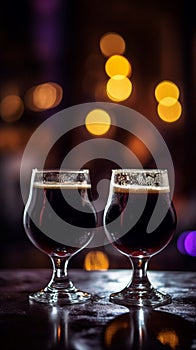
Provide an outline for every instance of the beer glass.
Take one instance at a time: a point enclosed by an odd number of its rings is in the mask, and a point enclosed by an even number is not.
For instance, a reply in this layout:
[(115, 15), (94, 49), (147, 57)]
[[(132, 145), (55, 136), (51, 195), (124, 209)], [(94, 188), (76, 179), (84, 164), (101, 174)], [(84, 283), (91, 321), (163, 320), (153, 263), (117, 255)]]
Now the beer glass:
[(147, 272), (149, 260), (153, 255), (158, 253), (168, 245), (172, 238), (176, 227), (176, 215), (170, 192), (168, 174), (167, 170), (157, 169), (151, 169), (147, 170), (141, 169), (117, 169), (112, 171), (108, 200), (104, 212), (104, 226), (106, 235), (113, 246), (119, 251), (130, 259), (132, 267), (132, 279), (123, 290), (110, 295), (110, 300), (115, 303), (127, 306), (148, 306), (153, 307), (171, 303), (171, 296), (154, 288), (148, 278)]
[(72, 304), (85, 302), (90, 299), (91, 295), (84, 291), (79, 290), (68, 277), (67, 269), (68, 263), (71, 257), (87, 245), (93, 237), (96, 224), (96, 214), (91, 199), (91, 185), (89, 171), (88, 169), (80, 170), (43, 170), (33, 169), (32, 172), (29, 197), (24, 210), (23, 221), (24, 227), (27, 235), (30, 240), (37, 248), (50, 257), (52, 263), (53, 271), (51, 279), (47, 286), (41, 290), (29, 295), (30, 300), (44, 303), (55, 304)]

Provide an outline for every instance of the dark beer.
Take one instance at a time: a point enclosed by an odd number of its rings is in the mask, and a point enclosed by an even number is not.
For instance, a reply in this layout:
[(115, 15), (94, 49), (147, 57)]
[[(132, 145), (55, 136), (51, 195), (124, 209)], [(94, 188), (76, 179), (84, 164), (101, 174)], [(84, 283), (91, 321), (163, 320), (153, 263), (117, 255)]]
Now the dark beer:
[[(111, 242), (118, 250), (127, 255), (136, 257), (151, 256), (163, 249), (170, 241), (172, 239), (176, 225), (176, 216), (174, 208), (170, 198), (169, 189), (160, 187), (156, 188), (138, 187), (134, 188), (123, 188), (119, 187), (113, 187), (113, 193), (108, 203), (104, 219), (105, 228)], [(147, 228), (158, 199), (158, 197), (160, 202), (159, 206), (160, 210), (167, 208), (165, 217), (152, 232), (148, 232)]]
[[(96, 214), (90, 200), (90, 185), (85, 184), (58, 183), (44, 184), (35, 182), (32, 188), (29, 203), (24, 214), (24, 227), (29, 238), (36, 247), (49, 255), (64, 256), (73, 254), (88, 244), (93, 235), (96, 222)], [(65, 222), (69, 225), (70, 229), (64, 229)], [(59, 232), (59, 230), (63, 230), (63, 232)], [(59, 233), (61, 239), (59, 240)]]

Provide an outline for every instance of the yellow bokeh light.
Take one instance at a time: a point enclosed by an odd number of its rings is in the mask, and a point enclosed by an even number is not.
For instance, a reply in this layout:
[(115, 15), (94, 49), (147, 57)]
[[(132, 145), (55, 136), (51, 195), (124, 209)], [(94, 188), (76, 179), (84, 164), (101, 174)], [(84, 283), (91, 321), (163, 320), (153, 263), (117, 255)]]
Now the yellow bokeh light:
[(116, 335), (122, 333), (124, 333), (125, 330), (130, 330), (130, 325), (131, 325), (130, 321), (124, 320), (118, 320), (118, 318), (106, 327), (105, 336), (104, 335), (105, 344), (108, 348), (112, 348), (112, 346), (116, 340)]
[(5, 97), (4, 98), (1, 102), (0, 107), (0, 112), (1, 118), (8, 122), (12, 122), (18, 120), (22, 115), (24, 111), (24, 105), (22, 100), (19, 96), (15, 95), (9, 95)]
[(159, 102), (163, 99), (169, 97), (173, 98), (176, 100), (178, 100), (180, 93), (179, 89), (177, 86), (177, 85), (170, 81), (165, 80), (158, 84), (155, 90), (155, 96), (158, 102)]
[(179, 344), (179, 340), (178, 336), (174, 330), (169, 330), (165, 329), (167, 330), (163, 330), (157, 335), (157, 339), (164, 345), (169, 345), (170, 347), (170, 348), (175, 350)]
[(62, 88), (59, 84), (51, 82), (47, 82), (47, 83), (40, 84), (28, 90), (25, 96), (25, 102), (28, 108), (34, 111), (40, 111), (45, 110), (56, 107), (61, 101), (62, 100), (63, 92)]
[(161, 99), (159, 103), (162, 105), (166, 106), (170, 106), (174, 105), (177, 101), (175, 98), (171, 97), (166, 97), (162, 99), (162, 101)]
[(177, 121), (180, 117), (182, 112), (182, 107), (179, 101), (176, 101), (175, 104), (170, 105), (166, 105), (161, 103), (162, 101), (158, 104), (157, 110), (159, 117), (164, 121), (170, 123)]
[(105, 66), (105, 70), (108, 76), (111, 77), (118, 75), (127, 76), (127, 77), (131, 75), (131, 67), (130, 63), (124, 56), (118, 55), (113, 55), (107, 60)]
[(119, 34), (112, 32), (110, 32), (103, 35), (100, 40), (100, 49), (103, 55), (107, 57), (117, 54), (123, 54), (125, 51), (126, 45), (124, 39)]
[(85, 125), (87, 129), (91, 134), (96, 135), (102, 135), (106, 133), (109, 129), (111, 124), (111, 119), (109, 115), (105, 110), (99, 109), (93, 109), (95, 110), (91, 110), (87, 115), (85, 121)]
[(36, 107), (40, 109), (47, 109), (51, 108), (54, 104), (56, 100), (56, 91), (55, 87), (48, 83), (43, 84), (39, 85), (34, 89), (33, 94), (33, 102)]
[(104, 252), (100, 251), (96, 250), (98, 251), (90, 251), (90, 252), (86, 254), (84, 262), (84, 268), (89, 271), (92, 270), (107, 270), (109, 267), (109, 260), (107, 256)]
[(106, 87), (106, 91), (109, 98), (114, 101), (117, 102), (119, 102), (125, 100), (131, 95), (132, 89), (132, 84), (130, 80), (127, 77), (119, 75), (116, 75), (108, 80)]

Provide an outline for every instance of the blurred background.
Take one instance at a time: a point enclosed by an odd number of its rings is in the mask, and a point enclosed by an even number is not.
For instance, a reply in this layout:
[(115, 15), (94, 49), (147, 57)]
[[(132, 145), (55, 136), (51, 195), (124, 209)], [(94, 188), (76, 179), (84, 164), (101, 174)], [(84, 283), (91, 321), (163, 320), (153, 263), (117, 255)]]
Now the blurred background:
[[(174, 270), (196, 270), (196, 189), (195, 170), (196, 148), (196, 29), (193, 3), (187, 0), (158, 2), (153, 0), (146, 1), (116, 0), (111, 1), (69, 0), (31, 0), (16, 2), (11, 0), (1, 1), (0, 18), (0, 164), (0, 228), (1, 232), (0, 261), (0, 268), (39, 267), (51, 267), (49, 258), (34, 247), (26, 236), (22, 223), (22, 217), (24, 206), (20, 189), (20, 169), (22, 156), (30, 137), (41, 124), (57, 112), (74, 105), (92, 102), (111, 102), (132, 108), (146, 117), (157, 129), (165, 141), (173, 159), (175, 174), (175, 187), (173, 199), (178, 218), (177, 230), (171, 243), (160, 253), (152, 258), (150, 265), (151, 269)], [(95, 129), (84, 115), (84, 125), (69, 132), (56, 143), (48, 156), (46, 167), (58, 167), (68, 152), (75, 146), (87, 140), (104, 137), (118, 141), (129, 148), (141, 162), (144, 168), (153, 166), (151, 156), (143, 143), (128, 133), (110, 124), (110, 118), (102, 121), (102, 128)], [(103, 230), (98, 228), (97, 233), (100, 238), (100, 246), (96, 248), (88, 247), (73, 257), (69, 267), (83, 267), (87, 269), (130, 268), (129, 261), (109, 245), (105, 245), (105, 238)], [(83, 165), (90, 168), (93, 185), (93, 197), (97, 198), (96, 184), (101, 180), (110, 178), (111, 170), (117, 165), (104, 159), (95, 159)], [(38, 148), (50, 142), (50, 134), (46, 133), (38, 143)], [(92, 114), (91, 119), (99, 123), (99, 115)], [(35, 165), (30, 157), (28, 166)], [(27, 172), (27, 192), (29, 183), (29, 176)]]

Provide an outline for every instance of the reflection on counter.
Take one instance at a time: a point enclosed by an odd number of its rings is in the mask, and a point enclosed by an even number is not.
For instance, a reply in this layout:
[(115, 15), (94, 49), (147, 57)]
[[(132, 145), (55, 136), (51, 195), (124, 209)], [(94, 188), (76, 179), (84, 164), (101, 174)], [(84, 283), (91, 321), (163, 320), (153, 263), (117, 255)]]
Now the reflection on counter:
[(69, 309), (65, 308), (49, 306), (45, 306), (31, 302), (28, 315), (20, 315), (20, 322), (16, 322), (16, 318), (12, 315), (5, 320), (1, 331), (1, 339), (6, 345), (6, 349), (12, 349), (15, 347), (22, 349), (42, 349), (46, 350), (53, 349), (76, 349), (72, 343), (74, 341), (73, 332), (71, 333), (69, 326)]
[(39, 289), (40, 284), (47, 283), (50, 270), (44, 270), (30, 269), (18, 270), (9, 271), (5, 270), (0, 272), (0, 344), (4, 345), (3, 350), (23, 349), (27, 350), (53, 350), (57, 349), (70, 350), (127, 350), (157, 350), (161, 349), (170, 350), (191, 350), (195, 349), (196, 334), (195, 329), (195, 274), (190, 272), (154, 272), (151, 276), (158, 286), (165, 288), (172, 297), (173, 303), (163, 307), (161, 311), (148, 308), (126, 308), (120, 305), (110, 303), (108, 297), (112, 290), (118, 290), (127, 279), (127, 270), (105, 271), (90, 271), (74, 270), (70, 271), (73, 282), (92, 293), (93, 299), (82, 304), (55, 306), (29, 301), (28, 296), (31, 291)]
[(104, 342), (106, 349), (119, 349), (119, 345), (124, 350), (129, 349), (138, 350), (168, 349), (176, 350), (174, 349), (190, 350), (193, 336), (193, 330), (189, 322), (180, 317), (167, 312), (157, 311), (153, 311), (149, 309), (138, 308), (117, 317), (110, 322), (105, 329), (104, 338)]

